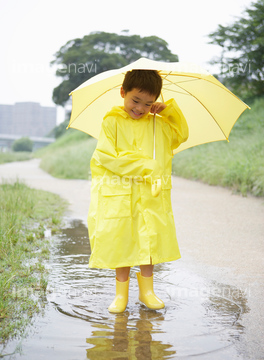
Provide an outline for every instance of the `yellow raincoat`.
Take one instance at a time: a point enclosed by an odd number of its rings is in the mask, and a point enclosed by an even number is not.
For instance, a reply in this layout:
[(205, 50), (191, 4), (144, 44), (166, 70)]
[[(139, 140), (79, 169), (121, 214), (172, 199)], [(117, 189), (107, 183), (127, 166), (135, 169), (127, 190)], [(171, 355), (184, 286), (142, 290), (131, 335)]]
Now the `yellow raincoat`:
[[(156, 159), (153, 159), (153, 115), (149, 114), (137, 120), (133, 119), (124, 111), (123, 107), (115, 107), (105, 116), (97, 146), (91, 160), (92, 183), (91, 188), (91, 201), (88, 216), (88, 229), (92, 253), (89, 262), (89, 268), (108, 268), (113, 269), (120, 267), (162, 263), (180, 258), (171, 203), (171, 163), (173, 155), (173, 150), (188, 138), (188, 127), (185, 119), (175, 100), (171, 99), (166, 103), (167, 107), (156, 116)], [(151, 182), (157, 178), (161, 178), (162, 184), (162, 191), (156, 198), (151, 195)]]

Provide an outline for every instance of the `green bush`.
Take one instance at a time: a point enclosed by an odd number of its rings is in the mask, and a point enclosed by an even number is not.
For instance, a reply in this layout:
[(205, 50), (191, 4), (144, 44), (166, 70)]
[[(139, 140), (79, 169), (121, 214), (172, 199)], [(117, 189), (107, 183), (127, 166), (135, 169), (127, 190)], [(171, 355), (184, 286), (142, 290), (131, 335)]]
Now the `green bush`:
[(27, 137), (23, 137), (19, 139), (14, 141), (14, 143), (12, 145), (12, 150), (16, 152), (21, 152), (23, 151), (28, 152), (32, 152), (33, 148), (33, 144), (32, 140), (31, 140)]

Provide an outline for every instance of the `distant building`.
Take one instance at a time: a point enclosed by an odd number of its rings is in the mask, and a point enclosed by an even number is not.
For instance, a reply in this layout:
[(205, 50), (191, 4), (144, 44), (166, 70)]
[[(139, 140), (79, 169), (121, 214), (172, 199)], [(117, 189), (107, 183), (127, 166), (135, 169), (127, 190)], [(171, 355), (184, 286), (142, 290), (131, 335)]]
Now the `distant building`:
[(0, 134), (14, 135), (27, 136), (43, 137), (47, 136), (52, 129), (56, 126), (56, 107), (42, 107), (39, 103), (31, 102), (20, 102), (13, 105), (0, 105)]

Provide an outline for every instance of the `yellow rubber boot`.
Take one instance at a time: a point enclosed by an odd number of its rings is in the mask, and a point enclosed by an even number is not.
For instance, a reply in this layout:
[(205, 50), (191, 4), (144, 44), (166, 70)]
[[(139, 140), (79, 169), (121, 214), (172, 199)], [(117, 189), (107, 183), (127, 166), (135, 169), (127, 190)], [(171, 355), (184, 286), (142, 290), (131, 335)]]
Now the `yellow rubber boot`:
[(156, 310), (164, 308), (165, 305), (164, 305), (163, 301), (156, 296), (153, 289), (153, 275), (150, 277), (144, 277), (140, 274), (142, 273), (137, 273), (137, 277), (139, 288), (139, 300), (144, 304), (150, 309), (152, 309)]
[(109, 312), (114, 313), (120, 313), (125, 311), (128, 302), (129, 282), (130, 278), (127, 278), (129, 279), (125, 282), (119, 282), (116, 278), (116, 294), (115, 298), (112, 303), (108, 308)]

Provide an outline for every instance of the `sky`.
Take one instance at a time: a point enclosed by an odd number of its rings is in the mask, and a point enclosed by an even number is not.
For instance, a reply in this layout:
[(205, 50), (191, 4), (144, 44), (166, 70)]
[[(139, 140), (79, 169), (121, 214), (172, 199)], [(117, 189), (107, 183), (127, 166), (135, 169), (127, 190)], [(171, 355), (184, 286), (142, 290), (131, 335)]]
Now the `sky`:
[[(0, 77), (1, 81), (0, 94), (0, 104), (10, 104), (27, 101), (39, 102), (43, 106), (54, 106), (52, 99), (52, 89), (60, 84), (61, 80), (55, 76), (56, 67), (51, 67), (50, 62), (54, 59), (54, 55), (67, 41), (87, 35), (95, 31), (103, 31), (121, 34), (122, 30), (129, 30), (128, 34), (133, 35), (148, 36), (155, 35), (165, 40), (171, 52), (179, 55), (179, 60), (195, 63), (212, 72), (212, 67), (207, 63), (213, 58), (220, 55), (221, 50), (219, 46), (209, 44), (208, 34), (216, 30), (219, 24), (224, 25), (232, 24), (236, 19), (243, 16), (243, 12), (254, 0), (155, 0), (151, 1), (137, 0), (130, 2), (122, 0), (103, 1), (99, 0), (77, 0), (73, 1), (57, 0), (0, 0), (0, 42), (1, 46), (0, 67)], [(58, 122), (62, 121), (63, 113), (62, 107), (58, 107)]]

